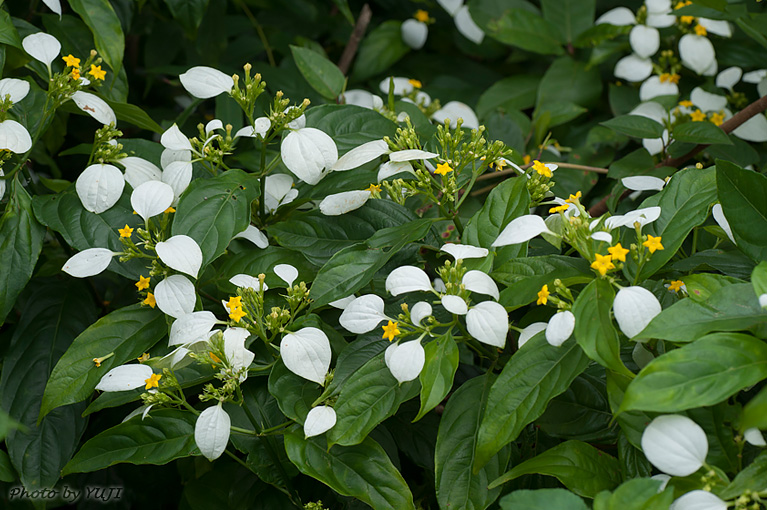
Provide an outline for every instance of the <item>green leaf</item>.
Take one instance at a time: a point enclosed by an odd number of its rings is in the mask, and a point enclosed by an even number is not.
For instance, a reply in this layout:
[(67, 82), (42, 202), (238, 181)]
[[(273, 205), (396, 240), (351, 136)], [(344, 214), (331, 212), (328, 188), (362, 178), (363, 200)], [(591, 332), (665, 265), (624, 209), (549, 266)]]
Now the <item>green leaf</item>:
[(9, 433), (6, 442), (10, 459), (19, 474), (22, 484), (29, 490), (53, 486), (59, 479), (60, 471), (75, 451), (87, 423), (81, 416), (84, 404), (59, 408), (37, 424), (37, 419), (45, 386), (54, 364), (78, 334), (97, 318), (97, 312), (85, 283), (33, 280), (23, 309), (4, 360), (0, 382), (2, 389), (2, 406), (22, 427)]
[(489, 487), (495, 487), (526, 474), (541, 474), (555, 477), (569, 489), (580, 496), (592, 498), (602, 490), (609, 490), (617, 486), (620, 482), (619, 462), (615, 458), (601, 451), (586, 443), (578, 441), (566, 441), (516, 466), (511, 470), (492, 482)]
[(553, 347), (546, 342), (543, 331), (530, 340), (525, 346), (512, 356), (491, 388), (485, 412), (479, 432), (474, 468), (475, 472), (489, 461), (503, 446), (516, 439), (524, 427), (542, 415), (549, 401), (566, 390), (572, 382), (588, 365), (589, 359), (578, 345), (573, 341), (567, 341), (560, 348)]
[(767, 177), (750, 170), (745, 170), (727, 161), (717, 160), (716, 169), (716, 181), (719, 198), (724, 213), (732, 230), (737, 247), (756, 262), (767, 259), (767, 240), (764, 234), (767, 230)]
[(271, 370), (268, 380), (268, 390), (276, 399), (280, 409), (285, 416), (302, 424), (311, 408), (313, 403), (320, 395), (321, 391), (317, 384), (302, 378), (287, 369), (282, 360), (278, 359)]
[(119, 19), (108, 0), (69, 0), (70, 7), (78, 14), (93, 33), (96, 49), (107, 64), (111, 67), (114, 72), (118, 72), (122, 65), (125, 39)]
[(499, 80), (488, 88), (480, 97), (477, 104), (476, 111), (479, 118), (484, 119), (491, 113), (498, 109), (503, 111), (528, 109), (534, 106), (540, 77), (532, 75), (517, 75)]
[[(135, 358), (146, 352), (168, 333), (164, 314), (158, 310), (136, 304), (116, 310), (101, 318), (78, 336), (57, 363), (46, 386), (40, 413), (40, 419), (57, 407), (84, 400), (90, 396), (101, 379), (109, 370)], [(115, 354), (102, 362), (100, 367), (95, 366), (93, 359), (105, 356), (111, 353)]]
[(353, 105), (323, 105), (309, 109), (306, 113), (307, 126), (319, 129), (329, 135), (336, 143), (339, 153), (343, 153), (369, 141), (380, 140), (385, 136), (394, 136), (397, 125), (377, 112), (361, 107)]
[(489, 387), (493, 378), (491, 373), (484, 377), (476, 377), (465, 383), (451, 396), (446, 405), (440, 421), (435, 452), (435, 468), (437, 499), (441, 508), (464, 508), (485, 509), (500, 495), (500, 489), (487, 490), (488, 482), (501, 474), (506, 467), (510, 456), (510, 448), (506, 447), (502, 449), (475, 475), (471, 472), (483, 405), (487, 398)]
[(496, 281), (508, 287), (501, 292), (499, 302), (508, 308), (515, 309), (535, 301), (538, 293), (544, 284), (551, 285), (555, 279), (559, 279), (566, 285), (590, 282), (593, 278), (593, 273), (590, 269), (588, 262), (582, 258), (557, 255), (548, 255), (537, 257), (518, 258), (509, 261), (494, 270), (491, 275)]
[(653, 471), (653, 467), (642, 452), (642, 451), (632, 445), (625, 434), (620, 434), (618, 441), (618, 457), (621, 464), (621, 469), (624, 481), (634, 478), (645, 477), (650, 477)]
[(582, 499), (570, 492), (564, 489), (556, 488), (552, 489), (524, 490), (517, 490), (503, 497), (499, 502), (502, 510), (516, 510), (520, 509), (531, 510), (588, 510), (588, 508)]
[(13, 482), (17, 476), (11, 464), (10, 459), (8, 455), (5, 451), (0, 451), (0, 481), (8, 483)]
[(519, 8), (510, 8), (504, 12), (501, 17), (483, 28), (486, 34), (503, 43), (537, 53), (551, 55), (560, 55), (564, 52), (558, 37), (559, 33), (558, 27), (540, 16), (528, 10)]
[(611, 319), (611, 311), (615, 293), (612, 286), (606, 279), (596, 279), (589, 284), (578, 296), (573, 305), (572, 311), (575, 316), (575, 328), (574, 332), (577, 343), (590, 358), (605, 367), (633, 378), (633, 373), (626, 368), (620, 357), (620, 341)]
[(764, 260), (757, 265), (754, 269), (752, 273), (752, 284), (754, 288), (755, 292), (757, 296), (767, 293), (767, 260)]
[(189, 37), (193, 39), (202, 22), (210, 0), (164, 0), (173, 17), (184, 29)]
[(15, 177), (10, 183), (9, 192), (10, 199), (4, 213), (0, 219), (0, 273), (0, 326), (16, 302), (17, 298), (31, 277), (41, 250), (45, 230), (36, 220), (32, 212), (32, 205), (30, 196)]
[(402, 39), (401, 30), (401, 21), (389, 20), (382, 23), (368, 34), (361, 43), (358, 54), (355, 60), (352, 75), (355, 81), (360, 81), (368, 79), (388, 69), (392, 66), (410, 51), (410, 47), (406, 45)]
[(413, 497), (407, 484), (393, 465), (380, 445), (370, 438), (365, 438), (362, 443), (352, 446), (334, 446), (328, 449), (322, 436), (305, 440), (297, 430), (290, 430), (285, 435), (285, 448), (290, 459), (302, 473), (322, 482), (341, 495), (354, 497), (376, 509), (415, 510)]
[(413, 421), (417, 421), (441, 402), (452, 388), (454, 376), (459, 364), (459, 353), (458, 348), (452, 336), (449, 332), (428, 343), (424, 348), (426, 361), (419, 378), (421, 384), (420, 407), (418, 414)]
[[(716, 186), (713, 168), (702, 170), (692, 167), (676, 173), (663, 190), (642, 202), (641, 207), (659, 206), (661, 210), (660, 217), (654, 222), (644, 227), (642, 233), (662, 237), (663, 250), (656, 251), (642, 268), (639, 277), (640, 281), (650, 277), (674, 256), (692, 229), (702, 224), (708, 216), (709, 207), (716, 199)], [(626, 245), (630, 244), (629, 239), (635, 239), (635, 234), (626, 232)]]
[(0, 43), (12, 46), (19, 49), (22, 49), (21, 39), (16, 28), (15, 27), (8, 12), (4, 10), (0, 10)]
[(594, 510), (667, 510), (674, 499), (674, 490), (670, 487), (659, 493), (660, 481), (647, 478), (637, 478), (624, 483), (611, 494), (607, 492), (599, 493), (594, 501)]
[[(540, 83), (536, 105), (540, 107), (552, 103), (573, 103), (588, 108), (597, 104), (601, 95), (603, 84), (597, 67), (593, 68), (584, 63), (574, 60), (569, 57), (565, 56), (557, 59), (549, 66)], [(567, 83), (568, 87), (563, 87), (562, 83)]]
[(726, 133), (717, 126), (712, 123), (705, 121), (697, 122), (694, 121), (676, 125), (672, 131), (672, 138), (677, 141), (682, 142), (700, 144), (718, 144), (731, 145), (732, 143)]
[(719, 403), (741, 390), (751, 386), (767, 377), (767, 343), (748, 335), (737, 333), (715, 333), (703, 337), (679, 349), (673, 350), (655, 359), (643, 369), (627, 388), (620, 411), (639, 410), (661, 412), (675, 412)]
[(243, 231), (250, 225), (251, 213), (250, 203), (259, 196), (259, 182), (253, 174), (248, 174), (235, 168), (211, 179), (195, 179), (183, 194), (176, 209), (172, 227), (172, 235), (187, 235), (196, 241), (202, 250), (204, 267), (223, 253), (235, 235)]
[(118, 120), (127, 122), (137, 127), (158, 133), (162, 133), (164, 131), (161, 126), (154, 121), (147, 113), (137, 106), (131, 104), (115, 102), (104, 98), (107, 103), (113, 110)]
[(394, 414), (402, 403), (418, 394), (419, 386), (418, 382), (412, 381), (400, 384), (391, 374), (384, 361), (384, 354), (380, 353), (369, 361), (346, 380), (342, 387), (334, 408), (337, 415), (337, 424), (326, 434), (330, 445), (340, 444), (345, 446), (359, 444), (381, 422)]
[(191, 412), (172, 409), (159, 409), (151, 413), (151, 417), (143, 420), (138, 416), (104, 431), (87, 441), (62, 471), (63, 476), (73, 473), (84, 473), (100, 470), (119, 463), (129, 463), (139, 465), (148, 464), (163, 465), (176, 459), (198, 454), (194, 436), (194, 427), (197, 417)]
[(299, 70), (311, 87), (327, 99), (332, 100), (336, 98), (344, 89), (345, 81), (345, 77), (339, 68), (324, 56), (313, 50), (306, 48), (290, 45), (290, 49), (296, 64)]
[(751, 428), (767, 429), (767, 387), (764, 388), (744, 406), (740, 427), (741, 432)]
[(610, 408), (623, 433), (627, 441), (637, 449), (641, 449), (641, 437), (648, 423), (653, 420), (647, 413), (636, 411), (617, 413), (623, 400), (625, 392), (629, 385), (634, 380), (626, 376), (610, 371), (606, 371), (606, 387)]
[(761, 492), (767, 489), (767, 452), (762, 452), (744, 469), (735, 477), (732, 481), (719, 495), (722, 499), (730, 499), (735, 498), (748, 491), (757, 492)]
[(624, 177), (636, 175), (645, 175), (649, 171), (654, 168), (654, 161), (646, 149), (642, 148), (630, 153), (626, 156), (613, 162), (609, 167), (608, 178), (620, 179)]
[(702, 303), (692, 299), (683, 299), (664, 310), (650, 322), (648, 326), (634, 338), (635, 342), (647, 339), (662, 339), (679, 343), (695, 341), (702, 336), (713, 331), (738, 331), (757, 326), (764, 323), (767, 318), (767, 311), (761, 308), (750, 284), (744, 283), (724, 287), (717, 291), (706, 301)]
[(580, 34), (592, 27), (594, 20), (596, 5), (596, 0), (542, 0), (541, 2), (544, 18), (559, 28), (563, 41), (570, 43), (574, 42)]
[(221, 265), (216, 264), (217, 270), (217, 277), (216, 282), (219, 289), (223, 292), (232, 292), (234, 287), (228, 280), (238, 274), (258, 275), (263, 272), (266, 276), (266, 283), (271, 288), (280, 286), (285, 287), (285, 283), (274, 274), (274, 266), (283, 263), (293, 265), (298, 270), (299, 276), (298, 281), (312, 282), (315, 272), (314, 267), (298, 252), (272, 245), (264, 249), (254, 249), (250, 241), (242, 240), (235, 241), (246, 248), (236, 253), (231, 253), (221, 259)]
[(622, 115), (600, 123), (600, 124), (609, 128), (619, 133), (636, 138), (661, 138), (664, 128), (661, 124), (651, 119), (637, 115)]

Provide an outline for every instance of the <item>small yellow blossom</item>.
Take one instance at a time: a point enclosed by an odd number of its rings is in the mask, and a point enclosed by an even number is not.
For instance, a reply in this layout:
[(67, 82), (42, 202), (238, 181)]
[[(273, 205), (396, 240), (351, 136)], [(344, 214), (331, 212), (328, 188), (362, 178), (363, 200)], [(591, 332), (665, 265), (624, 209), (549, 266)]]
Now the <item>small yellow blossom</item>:
[(145, 380), (146, 385), (144, 389), (148, 390), (153, 387), (159, 387), (159, 381), (162, 377), (162, 374), (155, 374), (153, 373), (149, 378)]
[(372, 194), (373, 193), (380, 193), (381, 191), (381, 186), (376, 184), (370, 184), (370, 186), (365, 190), (368, 191)]
[(166, 214), (171, 213), (175, 213), (176, 211), (176, 209), (172, 207), (168, 207), (164, 212)]
[(651, 254), (658, 250), (663, 250), (664, 248), (661, 243), (661, 236), (655, 237), (651, 235), (647, 235), (648, 239), (641, 244), (649, 249)]
[(581, 198), (582, 194), (581, 191), (577, 191), (575, 195), (570, 194), (568, 199), (565, 200), (566, 203), (574, 203)]
[(76, 81), (80, 80), (81, 76), (80, 71), (78, 68), (73, 68), (70, 74), (71, 78)]
[(80, 64), (80, 59), (76, 57), (75, 57), (71, 54), (68, 55), (62, 58), (68, 67), (70, 67), (79, 68)]
[(101, 66), (97, 66), (92, 64), (90, 70), (87, 72), (97, 80), (104, 80), (106, 75), (106, 71), (102, 70)]
[(680, 75), (675, 73), (671, 74), (672, 73), (662, 73), (659, 77), (660, 82), (663, 83), (667, 83), (678, 84), (678, 83), (680, 79)]
[(413, 87), (418, 89), (422, 88), (422, 84), (419, 80), (413, 79), (409, 79), (408, 81)]
[(567, 204), (563, 204), (558, 206), (550, 208), (549, 211), (550, 214), (553, 214), (566, 211), (569, 207)]
[(442, 175), (444, 176), (453, 171), (449, 164), (445, 163), (442, 163), (437, 165), (437, 167), (434, 172), (436, 174)]
[(690, 0), (684, 0), (686, 1), (681, 1), (675, 4), (675, 5), (674, 9), (677, 10), (692, 4), (692, 1)]
[(710, 117), (710, 120), (714, 125), (719, 126), (724, 122), (724, 114), (722, 113), (712, 113)]
[(212, 352), (209, 352), (209, 355), (212, 360), (216, 363), (222, 363), (221, 359)]
[(242, 310), (242, 308), (237, 307), (239, 308), (230, 309), (231, 311), (229, 315), (230, 318), (236, 322), (239, 322), (247, 313)]
[(126, 224), (124, 228), (118, 230), (119, 233), (121, 238), (130, 238), (134, 229), (130, 227)]
[(629, 250), (622, 247), (620, 243), (618, 243), (614, 246), (610, 247), (607, 249), (610, 255), (612, 256), (613, 260), (624, 262), (626, 261), (626, 256), (629, 252)]
[(524, 165), (529, 165), (532, 159), (530, 155), (526, 154), (523, 157), (523, 161)]
[(148, 288), (149, 288), (150, 281), (150, 277), (145, 277), (141, 275), (140, 274), (139, 281), (135, 283), (135, 287), (136, 286), (138, 291), (144, 290)]
[(694, 28), (695, 33), (699, 36), (703, 36), (707, 35), (707, 31), (705, 27), (699, 24), (697, 24)]
[(605, 255), (595, 254), (596, 260), (592, 263), (590, 267), (597, 270), (602, 276), (606, 275), (607, 271), (611, 270), (615, 268), (614, 264), (612, 262), (612, 255)]
[(153, 293), (149, 292), (146, 297), (142, 303), (148, 305), (152, 308), (155, 308), (156, 304), (156, 302), (155, 297)]
[(692, 121), (697, 122), (703, 121), (706, 120), (706, 114), (701, 111), (700, 109), (696, 109), (696, 111), (691, 113), (690, 116)]
[(680, 280), (673, 280), (668, 287), (668, 290), (677, 293), (681, 290), (684, 285), (684, 282)]
[(395, 337), (401, 333), (397, 326), (398, 326), (398, 322), (393, 322), (389, 320), (387, 325), (381, 327), (384, 331), (382, 338), (392, 341)]
[(230, 297), (227, 303), (227, 307), (230, 311), (235, 309), (237, 308), (241, 308), (242, 306), (241, 300), (242, 298), (241, 296), (238, 296), (234, 297)]
[(150, 354), (145, 352), (140, 356), (136, 359), (141, 363), (143, 363), (149, 360), (150, 358)]
[(419, 9), (415, 14), (414, 17), (417, 20), (423, 23), (425, 23), (429, 21), (429, 15), (427, 11)]
[(693, 23), (695, 19), (694, 16), (686, 15), (679, 17), (680, 22), (684, 24), (688, 25)]
[(548, 300), (548, 295), (549, 297), (550, 293), (548, 290), (548, 286), (547, 285), (543, 285), (541, 289), (538, 293), (537, 295), (538, 297), (536, 305), (546, 305)]
[(551, 170), (544, 164), (537, 160), (534, 160), (533, 165), (533, 169), (539, 174), (551, 178), (552, 174)]
[(499, 159), (489, 165), (491, 167), (496, 171), (502, 171), (506, 163), (503, 159)]
[(679, 106), (686, 107), (691, 107), (693, 106), (693, 102), (689, 100), (684, 100), (679, 102)]

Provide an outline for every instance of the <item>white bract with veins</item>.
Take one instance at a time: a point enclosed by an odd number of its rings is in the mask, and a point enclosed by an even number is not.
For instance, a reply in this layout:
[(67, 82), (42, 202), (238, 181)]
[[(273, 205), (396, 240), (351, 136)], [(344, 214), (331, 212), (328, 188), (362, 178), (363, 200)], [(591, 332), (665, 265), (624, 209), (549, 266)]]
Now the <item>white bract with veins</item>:
[(411, 341), (391, 344), (385, 351), (385, 362), (391, 373), (400, 384), (416, 379), (419, 375), (425, 363), (425, 352), (419, 340), (413, 340)]
[(691, 475), (700, 469), (705, 462), (708, 451), (708, 444), (706, 435), (702, 428), (689, 418), (681, 415), (663, 415), (655, 418), (647, 427), (643, 433), (641, 441), (642, 450), (649, 461), (656, 467), (669, 475), (682, 477)]
[(210, 461), (214, 460), (220, 456), (224, 451), (228, 443), (230, 432), (231, 420), (228, 414), (223, 410), (221, 401), (217, 405), (209, 407), (202, 412), (197, 419), (194, 432), (195, 442), (203, 455)]
[(308, 380), (324, 385), (325, 378), (329, 369), (331, 358), (331, 351), (328, 338), (322, 330), (312, 327), (307, 327), (293, 333), (286, 334), (282, 339), (280, 345), (280, 353), (285, 366), (293, 373)]

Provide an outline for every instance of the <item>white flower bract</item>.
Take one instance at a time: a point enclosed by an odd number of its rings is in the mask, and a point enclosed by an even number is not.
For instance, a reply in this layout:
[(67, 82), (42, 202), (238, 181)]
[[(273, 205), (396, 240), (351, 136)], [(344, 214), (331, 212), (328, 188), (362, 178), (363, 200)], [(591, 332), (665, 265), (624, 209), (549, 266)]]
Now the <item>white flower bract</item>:
[(567, 310), (555, 314), (549, 321), (545, 331), (546, 340), (551, 346), (559, 347), (571, 336), (575, 326), (575, 316), (571, 311)]
[(157, 306), (165, 314), (178, 319), (179, 318), (194, 311), (196, 300), (196, 295), (195, 288), (191, 281), (182, 275), (171, 275), (160, 282), (156, 285), (154, 294)]
[(152, 368), (147, 365), (139, 364), (128, 364), (119, 366), (112, 369), (104, 375), (94, 389), (107, 392), (126, 391), (138, 388), (146, 384), (146, 379), (149, 379), (153, 372)]
[(303, 427), (305, 438), (313, 437), (323, 433), (335, 426), (337, 419), (336, 413), (332, 407), (322, 405), (312, 408), (307, 415)]
[(370, 332), (378, 326), (380, 322), (388, 318), (384, 313), (384, 302), (382, 298), (374, 294), (367, 294), (359, 297), (347, 304), (338, 320), (341, 326), (352, 333), (359, 334)]
[(402, 266), (392, 271), (387, 277), (385, 284), (386, 290), (394, 296), (409, 292), (420, 291), (433, 291), (431, 283), (427, 274), (419, 268), (412, 266)]
[(616, 320), (621, 330), (627, 337), (632, 338), (641, 332), (662, 310), (660, 303), (656, 297), (648, 290), (642, 287), (635, 286), (621, 288), (616, 295), (613, 304), (613, 312)]
[(196, 444), (203, 456), (212, 461), (220, 457), (226, 448), (229, 440), (231, 420), (228, 414), (223, 409), (220, 401), (217, 405), (211, 406), (200, 413), (195, 424), (194, 436)]
[(688, 417), (680, 415), (663, 415), (655, 418), (644, 431), (641, 440), (642, 450), (649, 461), (660, 470), (670, 475), (683, 477), (693, 474), (704, 464), (708, 451), (708, 444), (705, 432), (700, 426)]
[(325, 377), (329, 369), (331, 358), (331, 350), (328, 338), (322, 330), (312, 327), (306, 327), (294, 333), (286, 334), (282, 339), (280, 345), (280, 351), (283, 362), (288, 369), (295, 374), (305, 379), (324, 385)]
[(401, 384), (416, 379), (419, 375), (425, 363), (425, 352), (419, 340), (413, 340), (407, 342), (391, 344), (385, 351), (385, 363), (394, 377)]
[(179, 76), (181, 82), (183, 86), (192, 96), (203, 99), (214, 97), (222, 93), (227, 93), (231, 91), (234, 85), (233, 78), (218, 70), (213, 68), (202, 66), (197, 66), (190, 69)]
[(202, 251), (196, 241), (190, 237), (185, 235), (175, 235), (162, 242), (157, 243), (155, 247), (158, 256), (163, 263), (175, 270), (197, 278), (202, 262)]
[(467, 330), (474, 338), (483, 343), (500, 348), (504, 347), (509, 326), (508, 315), (504, 307), (498, 303), (493, 301), (484, 301), (470, 308), (466, 316), (466, 322)]
[(86, 168), (80, 175), (76, 181), (75, 188), (83, 206), (86, 210), (98, 214), (110, 209), (120, 199), (125, 183), (122, 172), (113, 165), (105, 164), (93, 164)]
[(82, 251), (69, 258), (61, 269), (75, 278), (83, 278), (97, 275), (104, 271), (109, 265), (113, 256), (117, 255), (110, 250), (102, 248), (91, 248)]

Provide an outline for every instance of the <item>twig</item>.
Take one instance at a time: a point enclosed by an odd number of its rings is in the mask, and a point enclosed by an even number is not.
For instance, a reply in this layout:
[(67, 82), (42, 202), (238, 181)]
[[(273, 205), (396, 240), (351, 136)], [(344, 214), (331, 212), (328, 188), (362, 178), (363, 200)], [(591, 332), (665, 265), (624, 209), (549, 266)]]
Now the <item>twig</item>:
[(360, 43), (365, 33), (372, 16), (372, 12), (367, 2), (363, 7), (358, 18), (355, 26), (339, 61), (338, 66), (344, 75), (348, 74), (349, 69), (358, 49)]
[[(562, 162), (549, 162), (543, 164), (555, 164), (561, 168), (567, 168), (587, 171), (604, 174), (608, 174), (608, 169), (584, 165)], [(487, 173), (477, 178), (477, 181), (490, 179), (498, 177), (504, 177), (508, 175), (516, 175), (518, 171), (512, 169), (497, 172)], [(525, 170), (532, 166), (532, 164), (520, 166), (521, 169)]]

